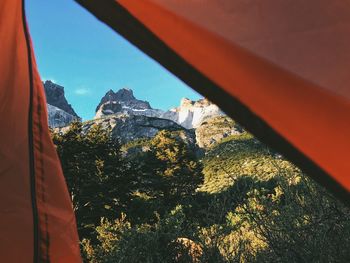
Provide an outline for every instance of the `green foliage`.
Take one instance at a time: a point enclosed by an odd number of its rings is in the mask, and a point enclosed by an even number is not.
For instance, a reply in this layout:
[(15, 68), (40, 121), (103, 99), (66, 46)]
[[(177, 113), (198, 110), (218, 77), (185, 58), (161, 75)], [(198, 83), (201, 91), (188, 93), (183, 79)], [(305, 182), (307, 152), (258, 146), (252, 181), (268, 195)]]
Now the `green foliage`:
[(151, 142), (151, 153), (157, 162), (154, 170), (157, 175), (162, 177), (163, 181), (163, 196), (169, 199), (172, 196), (178, 199), (184, 196), (189, 195), (194, 192), (201, 180), (201, 168), (197, 162), (195, 154), (190, 147), (183, 142), (176, 134), (164, 130), (159, 132), (153, 139)]
[(150, 139), (146, 138), (141, 138), (125, 143), (127, 144), (122, 145), (122, 146), (121, 150), (125, 152), (126, 152), (130, 149), (137, 147), (141, 147), (146, 146), (146, 148), (149, 144)]
[(100, 126), (93, 126), (85, 135), (82, 131), (82, 127), (80, 123), (76, 122), (71, 125), (69, 130), (63, 134), (53, 134), (53, 140), (56, 145), (58, 153), (60, 157), (65, 176), (72, 198), (75, 212), (78, 219), (78, 229), (81, 237), (90, 236), (93, 232), (97, 223), (99, 223), (101, 217), (113, 219), (119, 216), (122, 209), (126, 206), (131, 187), (132, 180), (128, 163), (123, 160), (119, 151), (120, 147), (119, 143), (110, 137), (108, 131), (103, 130)]
[(279, 177), (273, 190), (253, 187), (248, 193), (244, 202), (238, 206), (232, 211), (228, 217), (229, 223), (236, 229), (242, 227), (248, 228), (260, 241), (263, 245), (259, 252), (259, 256), (268, 262), (275, 260), (281, 262), (348, 262), (350, 259), (350, 245), (349, 241), (350, 227), (350, 215), (349, 210), (332, 197), (329, 193), (314, 183), (306, 177), (302, 175), (295, 176), (284, 176)]
[(280, 176), (281, 170), (284, 173), (293, 174), (297, 174), (301, 172), (294, 166), (254, 138), (249, 134), (245, 133), (241, 135), (234, 135), (224, 139), (205, 155), (203, 161), (204, 167), (203, 171), (204, 175), (204, 183), (200, 190), (205, 192), (216, 193), (224, 190), (230, 187), (238, 176), (245, 175), (251, 177), (257, 177), (263, 180), (268, 180), (276, 176)]
[(72, 197), (82, 241), (82, 251), (86, 261), (95, 263), (106, 262), (350, 262), (350, 211), (326, 191), (315, 183), (294, 166), (247, 133), (228, 137), (210, 149), (200, 161), (193, 150), (176, 131), (161, 131), (153, 139), (141, 139), (122, 146), (100, 127), (96, 126), (84, 132), (80, 124), (74, 123), (67, 133), (53, 135)]
[[(137, 175), (136, 191), (133, 192), (133, 201), (130, 205), (128, 215), (133, 221), (138, 223), (151, 222), (155, 220), (155, 213), (162, 215), (166, 214), (178, 204), (184, 204), (196, 194), (195, 190), (202, 181), (203, 177), (201, 172), (202, 168), (196, 157), (195, 153), (192, 148), (181, 139), (180, 134), (176, 131), (161, 131), (152, 139), (147, 141), (143, 140), (141, 145), (148, 150), (135, 152), (127, 157), (130, 161), (134, 170), (134, 174)], [(131, 143), (138, 147), (139, 143)]]
[(154, 224), (144, 224), (132, 226), (124, 214), (118, 219), (113, 222), (103, 219), (101, 221), (101, 225), (97, 227), (99, 244), (94, 247), (86, 240), (82, 244), (87, 257), (90, 262), (143, 262), (172, 262), (176, 259), (183, 262), (191, 262), (189, 254), (188, 248), (182, 247), (177, 243), (178, 237), (184, 235), (185, 216), (180, 205), (178, 206), (162, 219), (158, 218), (158, 221)]

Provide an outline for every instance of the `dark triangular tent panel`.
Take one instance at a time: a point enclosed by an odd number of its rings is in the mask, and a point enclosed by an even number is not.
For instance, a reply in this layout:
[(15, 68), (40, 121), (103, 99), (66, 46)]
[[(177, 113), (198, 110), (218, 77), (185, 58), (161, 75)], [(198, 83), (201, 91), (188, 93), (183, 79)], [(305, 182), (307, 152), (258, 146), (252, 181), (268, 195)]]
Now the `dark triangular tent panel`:
[(350, 178), (350, 166), (348, 150), (350, 146), (350, 90), (348, 86), (350, 79), (348, 72), (350, 65), (350, 2), (341, 0), (279, 1), (275, 0), (242, 2), (229, 0), (219, 1), (133, 0), (105, 1), (77, 0), (83, 6), (169, 70), (224, 109), (231, 116), (237, 120), (260, 139), (278, 150), (346, 202), (349, 202)]
[(50, 138), (48, 129), (45, 97), (41, 81), (39, 77), (31, 48), (31, 43), (25, 20), (24, 9), (24, 0), (2, 0), (0, 4), (0, 116), (1, 125), (0, 134), (0, 233), (0, 248), (1, 262), (63, 262), (81, 262), (75, 220), (70, 198), (55, 149)]

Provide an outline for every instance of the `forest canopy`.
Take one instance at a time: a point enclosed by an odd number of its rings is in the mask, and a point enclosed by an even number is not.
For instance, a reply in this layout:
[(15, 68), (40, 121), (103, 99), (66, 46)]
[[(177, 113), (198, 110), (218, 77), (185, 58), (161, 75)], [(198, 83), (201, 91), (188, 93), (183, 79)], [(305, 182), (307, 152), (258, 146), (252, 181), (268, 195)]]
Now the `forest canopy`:
[(72, 199), (76, 216), (83, 257), (88, 262), (350, 262), (350, 210), (292, 164), (247, 133), (227, 137), (204, 153), (183, 141), (177, 131), (160, 131), (155, 137), (133, 141), (123, 145), (106, 130), (97, 125), (85, 132), (80, 123), (74, 122), (65, 133), (52, 132), (52, 137), (58, 152)]

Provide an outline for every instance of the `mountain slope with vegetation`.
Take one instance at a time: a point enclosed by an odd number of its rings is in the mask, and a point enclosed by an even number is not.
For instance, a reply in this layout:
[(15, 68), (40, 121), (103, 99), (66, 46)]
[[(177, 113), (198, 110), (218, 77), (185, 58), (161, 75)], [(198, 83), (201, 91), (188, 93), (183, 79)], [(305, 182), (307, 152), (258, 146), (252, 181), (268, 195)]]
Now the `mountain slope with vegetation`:
[(53, 138), (59, 154), (72, 198), (77, 218), (79, 234), (82, 242), (82, 252), (86, 262), (350, 262), (350, 210), (343, 205), (289, 162), (244, 131), (223, 137), (202, 152), (183, 137), (183, 130), (159, 130), (154, 136), (121, 143), (107, 128), (94, 124), (85, 133), (81, 123), (73, 123), (66, 133), (54, 133)]
[(223, 191), (233, 185), (237, 177), (244, 176), (258, 178), (261, 180), (268, 180), (283, 173), (287, 173), (289, 175), (295, 175), (301, 173), (298, 169), (286, 160), (280, 155), (276, 153), (260, 142), (247, 132), (243, 132), (242, 134), (232, 135), (223, 139), (209, 150), (203, 159), (204, 168), (203, 171), (205, 181), (200, 190), (212, 193)]

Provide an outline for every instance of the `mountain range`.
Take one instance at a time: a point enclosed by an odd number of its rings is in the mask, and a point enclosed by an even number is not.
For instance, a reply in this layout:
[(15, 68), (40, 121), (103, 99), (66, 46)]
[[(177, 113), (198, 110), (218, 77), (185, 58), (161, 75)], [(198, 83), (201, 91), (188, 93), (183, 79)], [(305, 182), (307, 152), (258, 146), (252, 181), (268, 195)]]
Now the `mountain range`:
[(142, 115), (150, 117), (155, 117), (163, 119), (167, 119), (173, 121), (187, 129), (197, 128), (205, 119), (217, 116), (225, 115), (217, 106), (206, 99), (201, 99), (197, 101), (193, 101), (187, 98), (182, 99), (179, 107), (171, 109), (167, 111), (163, 111), (159, 109), (154, 109), (150, 106), (149, 102), (136, 99), (131, 89), (122, 88), (116, 92), (111, 90), (107, 92), (105, 96), (101, 100), (96, 109), (95, 119), (101, 118), (109, 115), (121, 113), (137, 115)]
[[(163, 130), (180, 131), (181, 138), (187, 142), (193, 143), (202, 148), (207, 148), (224, 138), (233, 134), (241, 133), (242, 129), (222, 112), (220, 108), (206, 99), (201, 99), (197, 101), (193, 101), (187, 98), (182, 99), (179, 107), (173, 108), (166, 111), (152, 108), (149, 102), (137, 99), (134, 95), (132, 90), (127, 88), (122, 88), (117, 91), (109, 90), (101, 99), (95, 110), (95, 115), (94, 119), (83, 123), (83, 130), (87, 130), (95, 124), (99, 124), (106, 128), (110, 129), (112, 136), (120, 139), (123, 144), (138, 139), (154, 137), (158, 131)], [(67, 101), (64, 95), (64, 88), (50, 81), (45, 81), (44, 86), (47, 99), (49, 127), (64, 130), (72, 121), (81, 120), (72, 107)]]

